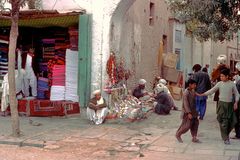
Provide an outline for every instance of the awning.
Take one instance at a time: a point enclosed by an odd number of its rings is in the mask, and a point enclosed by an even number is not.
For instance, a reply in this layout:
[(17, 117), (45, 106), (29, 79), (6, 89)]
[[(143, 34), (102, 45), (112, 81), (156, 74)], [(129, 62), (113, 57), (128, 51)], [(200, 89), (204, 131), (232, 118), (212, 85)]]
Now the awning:
[[(78, 24), (79, 20), (79, 15), (82, 13), (60, 13), (48, 14), (44, 13), (40, 14), (38, 13), (37, 15), (35, 12), (30, 15), (28, 14), (23, 16), (23, 15), (20, 16), (19, 21), (19, 27), (32, 27), (36, 28), (53, 27), (68, 27), (73, 26)], [(8, 19), (0, 19), (0, 27), (10, 27), (11, 25), (11, 21)]]

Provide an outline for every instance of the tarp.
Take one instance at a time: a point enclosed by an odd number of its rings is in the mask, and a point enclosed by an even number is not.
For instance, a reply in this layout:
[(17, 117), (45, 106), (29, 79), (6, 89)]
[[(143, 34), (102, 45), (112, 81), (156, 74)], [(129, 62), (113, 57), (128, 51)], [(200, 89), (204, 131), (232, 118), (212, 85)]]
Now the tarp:
[[(73, 26), (78, 24), (79, 19), (79, 15), (63, 15), (59, 14), (59, 16), (54, 16), (52, 17), (50, 16), (38, 18), (32, 18), (20, 19), (19, 22), (19, 27), (31, 27), (36, 28), (53, 27), (68, 27)], [(10, 27), (11, 25), (11, 21), (7, 19), (0, 19), (0, 27)]]

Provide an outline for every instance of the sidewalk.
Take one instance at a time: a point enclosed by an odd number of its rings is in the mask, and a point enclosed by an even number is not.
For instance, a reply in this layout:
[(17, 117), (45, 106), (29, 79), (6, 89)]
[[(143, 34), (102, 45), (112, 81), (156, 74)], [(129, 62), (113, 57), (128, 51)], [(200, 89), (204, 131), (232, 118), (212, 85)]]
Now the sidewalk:
[[(64, 160), (68, 159), (72, 160), (85, 159), (152, 159), (179, 160), (195, 160), (207, 158), (213, 160), (239, 160), (240, 140), (231, 140), (231, 145), (224, 145), (220, 137), (220, 133), (215, 112), (215, 103), (209, 100), (206, 116), (204, 120), (200, 122), (199, 137), (202, 142), (201, 144), (193, 144), (191, 141), (190, 133), (187, 133), (182, 137), (184, 142), (181, 144), (177, 142), (174, 136), (177, 129), (181, 123), (179, 111), (171, 111), (171, 115), (165, 116), (160, 116), (153, 113), (148, 119), (139, 122), (129, 123), (117, 120), (108, 120), (105, 124), (97, 126), (90, 124), (85, 115), (85, 110), (81, 110), (81, 115), (77, 115), (65, 117), (54, 117), (50, 118), (30, 117), (31, 120), (29, 124), (29, 117), (21, 117), (21, 124), (22, 136), (16, 139), (11, 137), (11, 128), (10, 117), (0, 117), (0, 145), (0, 156), (7, 160), (17, 159), (18, 160), (40, 160), (44, 159), (53, 160)], [(178, 107), (181, 108), (181, 102), (176, 102)], [(15, 154), (8, 154), (10, 152)]]

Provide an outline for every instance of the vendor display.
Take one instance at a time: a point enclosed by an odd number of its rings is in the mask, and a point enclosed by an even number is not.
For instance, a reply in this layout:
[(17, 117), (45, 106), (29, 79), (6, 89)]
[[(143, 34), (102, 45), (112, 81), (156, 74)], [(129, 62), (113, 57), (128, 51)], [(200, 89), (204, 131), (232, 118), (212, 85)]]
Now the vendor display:
[(118, 118), (126, 120), (133, 121), (142, 119), (146, 118), (148, 112), (152, 110), (153, 108), (153, 102), (151, 101), (141, 101), (135, 97), (127, 93), (127, 89), (122, 87), (123, 88), (113, 88), (110, 93), (108, 89), (108, 94), (109, 92), (111, 99), (110, 97), (109, 110), (110, 108), (109, 114), (111, 115), (115, 115), (115, 118)]
[(108, 97), (109, 117), (113, 118), (117, 118), (125, 120), (132, 121), (138, 120), (146, 118), (148, 112), (153, 109), (153, 103), (150, 98), (149, 101), (144, 101), (146, 100), (136, 98), (136, 97), (129, 94), (128, 95), (127, 85), (127, 81), (131, 75), (129, 70), (125, 69), (123, 59), (120, 59), (120, 61), (118, 64), (114, 53), (112, 52), (107, 62), (107, 66), (108, 82), (106, 88), (103, 90), (107, 93)]

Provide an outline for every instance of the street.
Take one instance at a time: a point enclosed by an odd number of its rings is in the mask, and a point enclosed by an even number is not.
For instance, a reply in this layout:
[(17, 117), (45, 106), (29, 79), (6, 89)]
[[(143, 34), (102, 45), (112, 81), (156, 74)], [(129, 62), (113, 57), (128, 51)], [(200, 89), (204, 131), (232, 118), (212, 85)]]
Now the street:
[[(240, 151), (240, 141), (231, 139), (231, 145), (224, 145), (221, 139), (218, 124), (216, 120), (215, 107), (215, 103), (209, 100), (207, 108), (207, 112), (204, 120), (200, 121), (200, 125), (198, 135), (202, 143), (198, 144), (192, 143), (190, 132), (185, 133), (182, 138), (184, 143), (178, 143), (174, 135), (181, 122), (180, 117), (180, 111), (171, 111), (171, 115), (161, 116), (153, 113), (146, 119), (132, 123), (119, 120), (107, 120), (105, 124), (97, 126), (90, 124), (85, 115), (85, 110), (82, 110), (81, 116), (77, 115), (65, 117), (53, 117), (49, 118), (31, 117), (31, 124), (28, 117), (21, 117), (21, 124), (22, 136), (18, 139), (12, 138), (10, 135), (11, 132), (10, 117), (0, 117), (1, 122), (0, 125), (1, 129), (0, 134), (0, 160), (59, 160), (100, 159), (141, 159), (146, 160), (151, 159), (180, 160), (201, 160), (205, 158), (213, 160), (238, 160)], [(181, 109), (181, 102), (177, 100), (177, 106)], [(232, 136), (235, 136), (232, 131)]]

